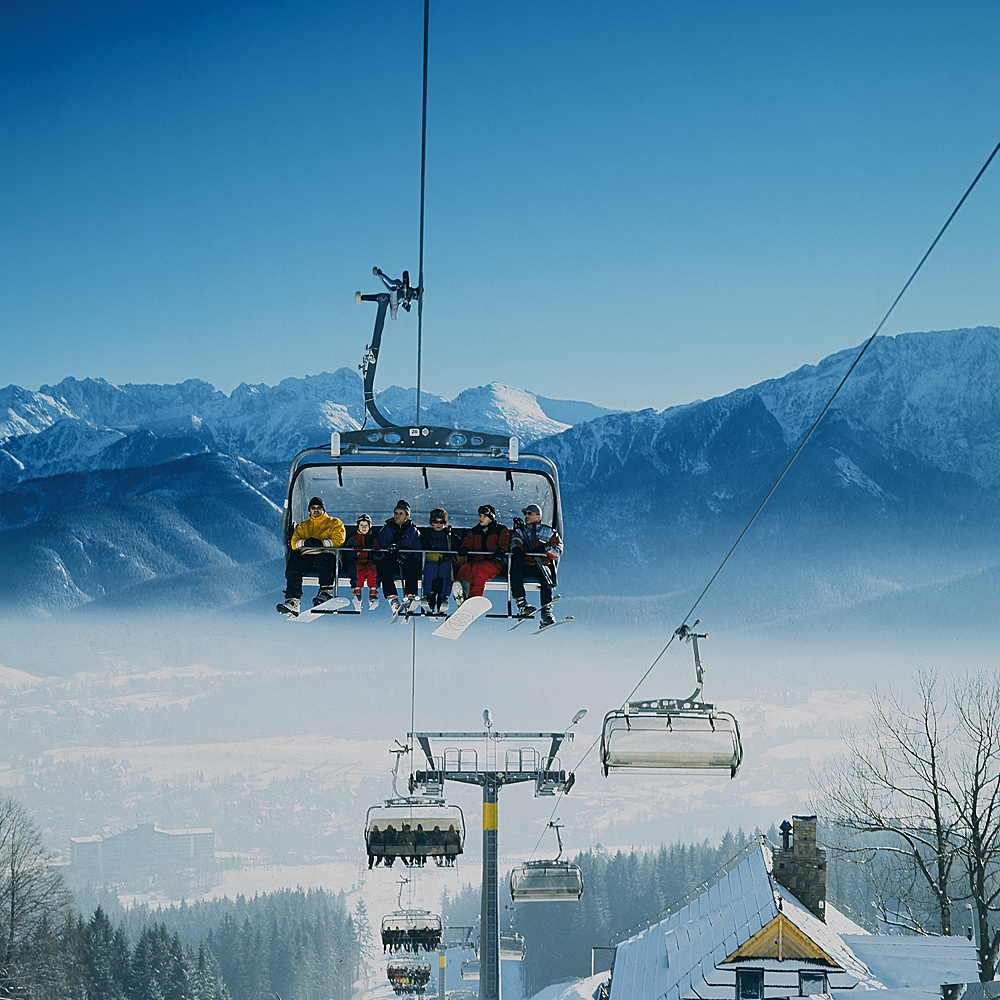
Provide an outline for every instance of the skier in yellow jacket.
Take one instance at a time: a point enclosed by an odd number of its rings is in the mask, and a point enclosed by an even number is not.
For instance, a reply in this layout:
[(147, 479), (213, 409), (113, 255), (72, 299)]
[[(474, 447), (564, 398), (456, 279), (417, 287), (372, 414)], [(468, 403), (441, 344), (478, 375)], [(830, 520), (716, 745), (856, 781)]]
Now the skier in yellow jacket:
[(343, 545), (346, 537), (346, 530), (341, 520), (327, 515), (324, 502), (320, 497), (313, 497), (309, 502), (309, 517), (295, 526), (290, 543), (292, 551), (286, 563), (286, 584), (284, 602), (275, 607), (280, 613), (293, 616), (299, 615), (302, 594), (303, 576), (312, 569), (319, 577), (319, 591), (313, 602), (314, 606), (321, 604), (333, 597), (336, 568), (336, 554), (332, 551), (309, 553), (302, 550), (323, 549), (334, 549)]

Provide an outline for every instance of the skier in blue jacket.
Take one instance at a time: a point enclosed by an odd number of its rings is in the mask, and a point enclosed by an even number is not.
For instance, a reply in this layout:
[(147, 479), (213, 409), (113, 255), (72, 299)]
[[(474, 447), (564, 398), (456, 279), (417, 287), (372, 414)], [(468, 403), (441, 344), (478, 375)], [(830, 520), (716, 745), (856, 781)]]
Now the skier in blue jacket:
[[(400, 550), (421, 550), (421, 540), (416, 528), (410, 518), (410, 507), (407, 501), (401, 499), (396, 503), (393, 517), (387, 520), (378, 535), (378, 541), (385, 557), (377, 564), (382, 583), (384, 597), (388, 600), (394, 614), (407, 610), (417, 597), (417, 584), (421, 561), (419, 555)], [(397, 593), (394, 576), (398, 568), (403, 582), (404, 596), (401, 604)]]

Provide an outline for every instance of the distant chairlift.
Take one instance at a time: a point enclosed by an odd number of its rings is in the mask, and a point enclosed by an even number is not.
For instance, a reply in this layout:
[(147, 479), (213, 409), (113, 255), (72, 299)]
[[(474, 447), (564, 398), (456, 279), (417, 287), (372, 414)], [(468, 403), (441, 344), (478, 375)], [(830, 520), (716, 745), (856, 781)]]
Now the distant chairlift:
[(578, 901), (583, 897), (584, 885), (581, 869), (576, 865), (560, 859), (563, 848), (560, 831), (561, 827), (557, 822), (549, 822), (548, 826), (556, 830), (559, 846), (559, 851), (555, 860), (528, 861), (512, 870), (510, 880), (510, 891), (513, 902), (543, 902)]
[(480, 977), (480, 961), (478, 956), (467, 958), (462, 962), (460, 972), (461, 978), (466, 981), (478, 981)]
[(407, 957), (394, 957), (387, 963), (387, 977), (397, 995), (424, 994), (431, 977), (431, 963), (426, 959)]
[(424, 909), (405, 909), (402, 905), (402, 888), (409, 883), (409, 879), (401, 878), (399, 882), (398, 910), (384, 916), (381, 923), (381, 935), (384, 951), (393, 953), (406, 952), (416, 954), (421, 951), (434, 951), (440, 946), (442, 935), (442, 922), (440, 916)]
[(623, 708), (609, 712), (605, 717), (601, 743), (601, 759), (606, 777), (610, 771), (641, 769), (696, 770), (728, 773), (734, 778), (742, 761), (743, 753), (738, 722), (732, 714), (700, 701), (704, 674), (697, 640), (709, 637), (681, 626), (676, 634), (693, 645), (697, 684), (696, 690), (687, 700), (664, 699), (630, 702)]
[(393, 797), (370, 807), (367, 812), (365, 830), (366, 849), (369, 856), (384, 859), (390, 864), (396, 857), (411, 858), (438, 858), (447, 864), (463, 852), (465, 839), (464, 814), (459, 806), (448, 804), (443, 798), (427, 795), (399, 796), (396, 787), (400, 756), (409, 751), (409, 747), (402, 746), (391, 751), (397, 755), (392, 779)]
[(502, 960), (523, 961), (526, 953), (526, 946), (524, 937), (512, 930), (499, 932), (499, 958)]

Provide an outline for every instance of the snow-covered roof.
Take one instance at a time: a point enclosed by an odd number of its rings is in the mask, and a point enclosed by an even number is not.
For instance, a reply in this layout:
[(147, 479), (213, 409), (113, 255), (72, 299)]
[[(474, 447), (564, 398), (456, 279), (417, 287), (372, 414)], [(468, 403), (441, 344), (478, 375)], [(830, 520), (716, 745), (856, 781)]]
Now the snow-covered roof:
[[(826, 971), (831, 989), (850, 989), (858, 985), (877, 990), (883, 986), (835, 932), (794, 899), (778, 890), (769, 875), (770, 855), (765, 846), (752, 845), (743, 860), (685, 906), (616, 947), (610, 1000), (687, 1000), (692, 997), (730, 999), (734, 996), (736, 968), (749, 966), (765, 970), (765, 997), (797, 994), (799, 970)], [(791, 926), (808, 939), (810, 957), (790, 958), (762, 957), (740, 958), (733, 954), (771, 924), (774, 928)]]
[(941, 985), (975, 982), (979, 981), (979, 965), (974, 943), (963, 937), (948, 937), (905, 935), (867, 935), (844, 935), (844, 942), (890, 990), (915, 989), (939, 995)]
[(606, 982), (608, 973), (604, 971), (591, 977), (550, 985), (534, 995), (530, 1000), (592, 1000), (595, 992), (601, 983)]

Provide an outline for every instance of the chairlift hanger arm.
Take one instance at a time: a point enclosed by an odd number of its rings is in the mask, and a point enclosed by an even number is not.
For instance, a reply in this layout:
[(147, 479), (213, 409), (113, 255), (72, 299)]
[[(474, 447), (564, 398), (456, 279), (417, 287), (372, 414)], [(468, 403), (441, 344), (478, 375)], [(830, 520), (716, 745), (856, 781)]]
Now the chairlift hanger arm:
[(364, 399), (366, 409), (380, 427), (391, 428), (397, 426), (380, 412), (375, 402), (374, 382), (387, 308), (392, 319), (396, 319), (399, 305), (409, 312), (413, 298), (419, 298), (421, 289), (410, 286), (408, 272), (404, 270), (402, 279), (391, 279), (375, 266), (372, 273), (381, 279), (388, 291), (382, 293), (365, 295), (360, 292), (356, 293), (356, 302), (375, 301), (378, 305), (372, 340), (362, 365), (364, 380)]

